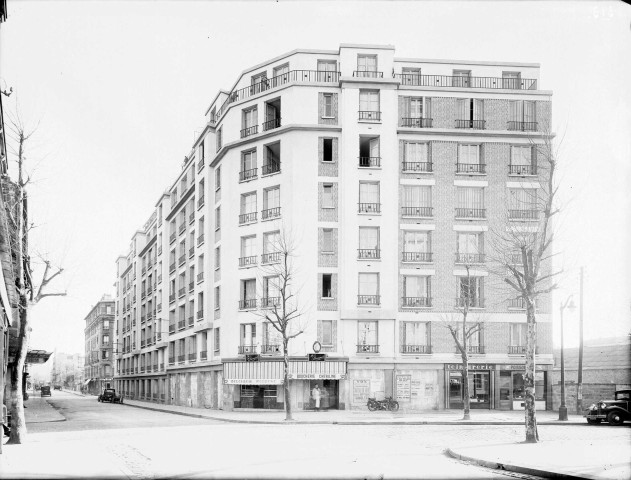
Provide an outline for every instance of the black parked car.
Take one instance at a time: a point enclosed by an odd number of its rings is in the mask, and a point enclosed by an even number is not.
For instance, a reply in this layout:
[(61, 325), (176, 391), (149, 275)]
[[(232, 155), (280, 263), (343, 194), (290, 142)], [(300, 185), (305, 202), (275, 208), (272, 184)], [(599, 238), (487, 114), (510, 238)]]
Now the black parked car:
[(46, 396), (52, 396), (51, 394), (51, 390), (50, 386), (42, 386), (41, 389), (41, 397)]
[(107, 388), (98, 396), (97, 401), (100, 402), (121, 403), (119, 404), (123, 404), (123, 399), (121, 395), (116, 394), (115, 389)]
[(611, 425), (622, 425), (624, 421), (631, 421), (631, 390), (620, 390), (615, 392), (615, 400), (602, 400), (595, 404), (592, 404), (585, 412), (584, 416), (589, 424), (598, 424), (602, 421), (606, 421)]

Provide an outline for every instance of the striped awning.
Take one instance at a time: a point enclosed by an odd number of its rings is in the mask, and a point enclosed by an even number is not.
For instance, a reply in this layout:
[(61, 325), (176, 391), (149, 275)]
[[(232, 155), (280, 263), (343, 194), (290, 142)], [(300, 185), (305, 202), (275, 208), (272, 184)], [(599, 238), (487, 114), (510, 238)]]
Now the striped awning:
[(289, 377), (291, 379), (347, 379), (347, 363), (344, 361), (295, 361), (290, 362)]
[[(224, 362), (223, 367), (224, 384), (234, 384), (283, 385), (283, 361), (269, 361), (263, 360), (258, 362)], [(291, 360), (289, 366), (289, 379), (299, 380), (308, 379), (347, 379), (347, 361), (313, 361)]]

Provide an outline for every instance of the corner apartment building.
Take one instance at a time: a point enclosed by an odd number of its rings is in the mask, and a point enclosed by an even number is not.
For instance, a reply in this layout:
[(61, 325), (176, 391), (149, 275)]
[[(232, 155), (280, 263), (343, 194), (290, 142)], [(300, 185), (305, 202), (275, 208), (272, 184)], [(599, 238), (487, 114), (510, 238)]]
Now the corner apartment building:
[(85, 318), (85, 353), (84, 376), (84, 389), (91, 394), (99, 394), (103, 388), (110, 388), (113, 384), (113, 373), (114, 317), (115, 300), (110, 295), (105, 294), (96, 304)]
[[(539, 213), (526, 201), (542, 182), (536, 151), (551, 117), (551, 92), (539, 89), (539, 64), (395, 58), (393, 46), (341, 45), (338, 50), (296, 50), (244, 70), (229, 91), (220, 91), (207, 109), (205, 128), (194, 143), (177, 178), (157, 202), (148, 223), (133, 236), (129, 253), (117, 261), (117, 334), (123, 350), (117, 357), (117, 385), (129, 396), (168, 403), (215, 408), (283, 408), (281, 343), (273, 328), (255, 314), (279, 301), (275, 279), (265, 275), (266, 267), (279, 261), (277, 239), (289, 232), (297, 247), (293, 254), (295, 288), (306, 325), (305, 332), (290, 343), (292, 400), (298, 410), (311, 408), (310, 390), (318, 382), (324, 391), (325, 408), (364, 408), (368, 395), (394, 395), (405, 409), (461, 408), (463, 392), (460, 357), (445, 325), (458, 316), (465, 292), (484, 328), (470, 343), (472, 407), (496, 409), (522, 409), (526, 317), (521, 301), (501, 286), (485, 248), (490, 232), (506, 227), (507, 215), (512, 228), (537, 229)], [(538, 302), (537, 389), (538, 408), (551, 408), (552, 334), (549, 297)], [(314, 348), (327, 354), (324, 362), (307, 361)]]

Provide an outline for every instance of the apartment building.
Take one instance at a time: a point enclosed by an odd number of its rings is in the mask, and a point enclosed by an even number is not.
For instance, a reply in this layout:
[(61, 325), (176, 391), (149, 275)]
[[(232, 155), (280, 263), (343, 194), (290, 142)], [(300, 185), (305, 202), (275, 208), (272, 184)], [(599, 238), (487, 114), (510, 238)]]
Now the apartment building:
[[(324, 408), (364, 408), (369, 395), (394, 395), (408, 409), (461, 408), (463, 391), (460, 358), (446, 325), (458, 318), (465, 296), (472, 307), (472, 317), (484, 325), (471, 343), (470, 388), (474, 408), (522, 409), (526, 317), (521, 301), (504, 287), (485, 248), (490, 233), (507, 226), (536, 230), (540, 213), (529, 202), (542, 181), (535, 148), (551, 121), (551, 92), (539, 89), (539, 64), (395, 58), (393, 46), (343, 44), (336, 50), (296, 50), (244, 70), (229, 91), (219, 91), (206, 111), (206, 125), (189, 151), (178, 178), (158, 200), (147, 224), (133, 236), (128, 255), (117, 260), (117, 333), (123, 348), (117, 358), (117, 383), (129, 396), (168, 403), (215, 408), (283, 408), (282, 346), (278, 334), (259, 314), (278, 303), (278, 283), (266, 267), (279, 262), (278, 239), (292, 236), (293, 289), (303, 314), (304, 332), (290, 343), (290, 386), (295, 409), (312, 409), (310, 392), (316, 382), (324, 389)], [(552, 334), (549, 297), (538, 302), (537, 389), (538, 408), (551, 408)], [(309, 361), (308, 353), (326, 353), (325, 361)]]
[(115, 302), (111, 295), (105, 294), (96, 304), (85, 318), (85, 352), (84, 375), (84, 390), (92, 394), (99, 394), (103, 388), (111, 388), (114, 384), (113, 357), (114, 347), (114, 310)]

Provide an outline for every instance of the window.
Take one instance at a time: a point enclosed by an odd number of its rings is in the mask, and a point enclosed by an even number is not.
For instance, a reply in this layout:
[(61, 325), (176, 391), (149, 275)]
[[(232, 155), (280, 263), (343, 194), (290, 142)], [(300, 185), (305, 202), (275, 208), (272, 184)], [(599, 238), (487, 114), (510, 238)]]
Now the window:
[(358, 278), (359, 283), (358, 294), (358, 304), (375, 305), (379, 305), (380, 301), (379, 296), (379, 273), (359, 273)]
[(462, 144), (458, 146), (458, 156), (457, 173), (485, 173), (485, 165), (481, 162), (480, 145), (474, 144), (470, 144), (466, 145)]
[(380, 213), (380, 207), (379, 182), (359, 182), (359, 213)]
[(221, 266), (221, 247), (219, 246), (215, 248), (215, 268), (216, 270), (220, 268)]
[(527, 324), (510, 323), (510, 346), (525, 346), (527, 341)]
[(403, 199), (402, 216), (421, 217), (431, 217), (433, 212), (432, 205), (432, 187), (424, 185), (405, 185), (403, 188)]
[(203, 141), (199, 144), (198, 148), (199, 164), (202, 165), (204, 164), (205, 156), (205, 146)]
[(259, 72), (261, 73), (251, 76), (251, 83), (252, 87), (251, 89), (251, 93), (254, 94), (264, 90), (268, 88), (267, 81), (267, 72)]
[(521, 72), (502, 72), (502, 87), (506, 89), (521, 89)]
[(280, 291), (279, 289), (280, 285), (278, 276), (272, 276), (268, 277), (263, 277), (263, 293), (262, 306), (270, 307), (274, 305), (278, 305), (280, 298)]
[(325, 228), (322, 233), (322, 253), (334, 253), (335, 249), (333, 238), (333, 229), (329, 229)]
[(214, 296), (215, 310), (219, 310), (220, 308), (220, 301), (221, 297), (220, 292), (220, 286), (216, 286), (214, 290)]
[(457, 187), (457, 199), (456, 216), (462, 218), (485, 218), (484, 199), (484, 187)]
[(431, 97), (404, 97), (402, 105), (403, 111), (401, 112), (402, 120), (402, 126), (419, 128), (423, 127), (427, 128), (432, 126), (431, 101)]
[(256, 280), (254, 279), (241, 280), (241, 308), (252, 308), (256, 307)]
[(275, 143), (264, 146), (264, 164), (262, 170), (262, 174), (266, 175), (278, 172), (280, 171), (281, 161), (281, 146), (280, 142), (275, 142)]
[(323, 139), (323, 161), (326, 162), (332, 162), (333, 160), (333, 139), (331, 138), (327, 138)]
[(256, 255), (255, 251), (256, 245), (256, 235), (251, 235), (253, 236), (241, 237), (241, 257), (240, 266), (249, 265), (256, 262)]
[(374, 321), (358, 321), (358, 352), (378, 353), (378, 322)]
[(431, 306), (430, 283), (430, 276), (403, 276), (403, 307), (427, 307)]
[(264, 189), (263, 194), (263, 219), (270, 218), (274, 218), (280, 215), (280, 186), (275, 186), (275, 187)]
[(458, 110), (456, 122), (456, 128), (461, 128), (484, 129), (485, 125), (484, 116), (484, 100), (480, 99), (472, 99), (466, 98), (466, 99), (457, 99), (457, 110)]
[(422, 171), (431, 172), (432, 170), (431, 164), (429, 160), (429, 149), (427, 143), (415, 142), (404, 142), (404, 159), (403, 170), (410, 171)]
[(332, 298), (332, 274), (322, 274), (322, 288), (321, 297), (324, 298)]
[(379, 137), (360, 137), (359, 146), (359, 167), (380, 167), (380, 141)]
[(289, 67), (289, 63), (287, 63), (273, 68), (273, 77), (277, 77), (282, 76), (281, 80), (280, 78), (278, 84), (282, 84), (287, 82), (288, 80)]
[(360, 102), (359, 109), (360, 111), (359, 120), (380, 120), (380, 106), (379, 91), (360, 90)]
[(324, 346), (333, 346), (333, 326), (334, 320), (321, 320), (317, 323), (319, 323), (319, 330), (318, 341)]
[(109, 344), (110, 339), (109, 336), (110, 335), (104, 335), (102, 341), (103, 344)]
[[(241, 346), (249, 346), (251, 347), (256, 346), (256, 324), (240, 324), (240, 330)], [(253, 350), (248, 350), (248, 353), (252, 353)]]
[(453, 86), (460, 87), (469, 87), (471, 86), (470, 82), (471, 78), (471, 70), (453, 70)]
[(330, 184), (323, 185), (322, 202), (322, 208), (334, 208), (333, 190), (333, 186), (334, 185)]
[(359, 227), (359, 242), (358, 259), (376, 259), (380, 258), (379, 237), (379, 227)]
[(220, 189), (221, 187), (221, 166), (218, 166), (215, 171), (215, 189), (216, 191)]
[(467, 305), (472, 308), (481, 308), (484, 306), (483, 295), (483, 277), (470, 277), (462, 276), (458, 278), (458, 306), (463, 307)]
[(241, 214), (245, 214), (256, 213), (257, 203), (256, 192), (249, 192), (251, 193), (241, 194), (241, 201), (240, 206), (241, 210)]
[(220, 351), (220, 329), (219, 327), (214, 329), (214, 351), (217, 355)]
[(482, 233), (464, 232), (458, 232), (457, 237), (457, 262), (469, 264), (474, 263), (480, 263), (484, 261), (483, 248), (483, 237)]
[[(429, 324), (422, 322), (403, 322), (402, 327), (402, 334), (401, 343), (405, 346), (429, 346)], [(406, 352), (409, 353), (430, 353), (421, 351), (419, 352)]]
[(322, 117), (325, 118), (334, 118), (333, 103), (333, 94), (331, 93), (324, 93), (323, 96), (324, 105), (323, 108), (323, 113)]
[(377, 55), (357, 55), (357, 66), (358, 76), (376, 76), (377, 68)]
[(222, 147), (222, 127), (219, 127), (216, 132), (216, 147), (217, 153)]
[(280, 248), (280, 231), (270, 232), (264, 233), (263, 240), (263, 253), (266, 254), (277, 252)]
[(508, 123), (508, 130), (529, 131), (537, 131), (536, 112), (536, 105), (535, 101), (515, 100), (510, 102), (510, 120)]
[(215, 230), (219, 230), (221, 226), (221, 208), (219, 205), (215, 210)]
[(334, 61), (324, 60), (318, 60), (317, 65), (317, 81), (324, 82), (328, 82), (337, 80), (337, 62), (333, 60)]
[(538, 218), (537, 191), (536, 189), (523, 188), (511, 188), (508, 190), (509, 204), (509, 219), (516, 220), (535, 220)]
[(245, 129), (251, 128), (257, 124), (257, 107), (252, 107), (242, 111), (242, 128)]
[[(110, 321), (108, 320), (104, 320), (103, 323), (103, 328), (105, 329), (109, 329), (110, 327)], [(111, 312), (112, 311), (108, 311), (113, 307), (109, 306), (106, 308), (108, 309), (107, 313), (110, 314)]]
[(255, 171), (257, 166), (256, 157), (256, 151), (255, 149), (248, 151), (242, 153), (241, 162), (241, 172), (250, 172), (253, 170)]
[(422, 85), (421, 80), (421, 68), (411, 67), (402, 67), (402, 75), (401, 80), (403, 85)]
[(429, 231), (405, 231), (403, 235), (403, 261), (416, 262), (427, 261), (425, 262), (431, 261), (431, 235)]
[(510, 174), (527, 175), (532, 175), (536, 174), (536, 166), (533, 160), (533, 148), (530, 146), (511, 146)]

